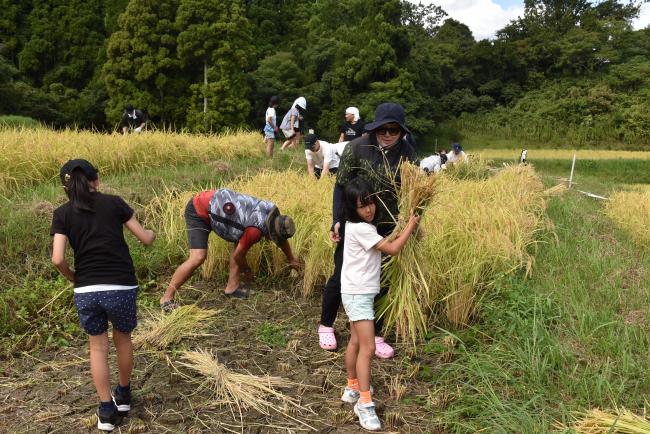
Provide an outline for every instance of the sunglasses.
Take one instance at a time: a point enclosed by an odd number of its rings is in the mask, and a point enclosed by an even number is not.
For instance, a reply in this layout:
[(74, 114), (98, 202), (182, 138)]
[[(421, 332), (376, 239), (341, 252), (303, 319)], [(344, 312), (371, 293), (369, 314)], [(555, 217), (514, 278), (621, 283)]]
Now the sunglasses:
[(402, 130), (400, 127), (381, 127), (376, 130), (376, 134), (382, 136), (387, 134), (391, 136), (396, 136), (401, 134)]

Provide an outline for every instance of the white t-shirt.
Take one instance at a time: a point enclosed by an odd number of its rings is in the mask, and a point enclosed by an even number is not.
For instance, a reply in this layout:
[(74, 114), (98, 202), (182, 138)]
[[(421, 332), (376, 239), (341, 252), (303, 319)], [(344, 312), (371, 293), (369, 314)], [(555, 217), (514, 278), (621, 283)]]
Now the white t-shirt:
[(383, 238), (377, 231), (375, 226), (364, 222), (356, 223), (346, 222), (345, 229), (343, 260), (341, 275), (341, 294), (375, 294), (380, 292), (381, 252), (374, 248)]
[[(276, 112), (275, 108), (271, 107), (268, 107), (265, 114), (265, 123), (273, 128), (276, 124)], [(272, 119), (272, 124), (269, 125), (269, 124), (268, 120), (270, 116)]]
[(447, 154), (447, 159), (448, 157), (447, 163), (452, 163), (458, 161), (466, 161), (468, 157), (464, 151), (462, 151), (458, 154), (456, 154), (452, 151), (448, 153)]
[(420, 164), (420, 168), (427, 171), (437, 173), (441, 170), (441, 157), (438, 155), (432, 155), (421, 160)]
[(325, 162), (329, 162), (330, 169), (339, 167), (340, 158), (337, 154), (337, 147), (333, 144), (326, 142), (322, 140), (319, 140), (320, 147), (318, 151), (314, 152), (310, 150), (305, 150), (305, 156), (306, 160), (311, 160), (314, 162), (314, 166), (320, 169), (322, 169)]
[(349, 142), (350, 141), (342, 141), (344, 142), (339, 142), (332, 145), (335, 147), (335, 152), (339, 158), (343, 155), (343, 152), (346, 146)]

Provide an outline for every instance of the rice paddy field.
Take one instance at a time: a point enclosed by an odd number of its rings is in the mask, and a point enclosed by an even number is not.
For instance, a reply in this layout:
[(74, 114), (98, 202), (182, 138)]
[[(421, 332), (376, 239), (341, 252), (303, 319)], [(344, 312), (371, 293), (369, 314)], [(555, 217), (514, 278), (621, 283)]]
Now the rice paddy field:
[[(333, 248), (327, 238), (333, 179), (311, 180), (306, 175), (303, 152), (288, 150), (267, 161), (260, 135), (242, 132), (216, 137), (157, 133), (127, 137), (74, 131), (0, 130), (0, 243), (3, 247), (0, 269), (0, 433), (96, 433), (94, 414), (97, 400), (89, 373), (87, 341), (77, 322), (70, 285), (59, 276), (49, 261), (49, 227), (53, 209), (66, 200), (56, 181), (59, 165), (69, 158), (85, 157), (100, 166), (101, 190), (122, 196), (159, 238), (149, 249), (128, 238), (140, 284), (133, 408), (119, 433), (301, 432), (360, 432), (351, 408), (338, 400), (345, 378), (342, 349), (329, 353), (319, 349), (317, 333), (322, 285), (331, 272)], [(373, 362), (373, 387), (385, 432), (461, 433), (648, 433), (650, 424), (645, 416), (650, 387), (650, 245), (648, 239), (650, 153), (579, 150), (573, 188), (566, 189), (573, 151), (529, 149), (529, 166), (514, 165), (518, 150), (469, 150), (475, 165), (452, 170), (433, 180), (412, 175), (399, 200), (404, 204), (420, 204), (423, 217), (420, 232), (384, 270), (393, 287), (383, 309), (397, 353), (393, 360)], [(271, 200), (296, 220), (297, 232), (291, 244), (304, 265), (300, 272), (289, 272), (278, 249), (260, 243), (248, 255), (256, 276), (253, 298), (235, 301), (224, 296), (228, 245), (215, 237), (210, 240), (209, 259), (178, 296), (184, 307), (167, 316), (160, 314), (157, 302), (173, 271), (187, 252), (182, 209), (193, 192), (222, 185)], [(336, 323), (340, 347), (345, 345), (349, 335), (342, 309)], [(580, 191), (608, 198), (600, 201)]]

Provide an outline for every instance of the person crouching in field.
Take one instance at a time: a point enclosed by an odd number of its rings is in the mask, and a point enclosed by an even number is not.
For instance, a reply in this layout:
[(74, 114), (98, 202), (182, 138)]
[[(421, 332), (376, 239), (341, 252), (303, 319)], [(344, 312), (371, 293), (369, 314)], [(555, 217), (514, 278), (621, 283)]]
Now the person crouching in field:
[[(91, 375), (101, 402), (97, 412), (99, 430), (111, 431), (116, 427), (119, 413), (129, 412), (131, 399), (130, 380), (134, 362), (131, 332), (136, 326), (136, 298), (138, 286), (133, 264), (123, 233), (123, 225), (133, 233), (139, 241), (146, 245), (152, 244), (156, 235), (150, 230), (145, 230), (136, 219), (133, 211), (120, 197), (97, 192), (99, 182), (97, 169), (85, 159), (69, 160), (60, 170), (60, 178), (69, 201), (54, 211), (51, 229), (53, 239), (52, 262), (61, 273), (74, 284), (74, 300), (81, 325), (89, 336)], [(111, 392), (108, 358), (108, 320), (113, 324), (113, 341), (116, 347), (119, 376), (119, 384)], [(74, 271), (66, 262), (65, 251), (68, 241), (74, 252)]]
[[(319, 179), (323, 176), (330, 174), (335, 174), (338, 169), (340, 158), (337, 148), (339, 144), (333, 144), (323, 140), (319, 140), (315, 134), (308, 134), (305, 138), (305, 156), (307, 163), (307, 168), (309, 176)], [(348, 142), (340, 142), (342, 144)]]
[(375, 326), (374, 301), (376, 296), (380, 291), (380, 276), (382, 253), (389, 255), (397, 255), (417, 226), (420, 218), (411, 212), (408, 223), (403, 232), (392, 242), (378, 234), (377, 228), (373, 223), (377, 209), (376, 196), (372, 193), (368, 184), (359, 178), (355, 178), (345, 186), (343, 202), (345, 220), (343, 262), (341, 274), (341, 300), (350, 322), (351, 335), (345, 354), (345, 363), (347, 371), (347, 385), (341, 398), (342, 401), (355, 404), (354, 411), (359, 418), (360, 425), (367, 430), (381, 430), (381, 424), (376, 413), (370, 390), (371, 364), (375, 351)]
[(294, 256), (287, 240), (295, 234), (294, 221), (289, 217), (281, 214), (273, 203), (227, 189), (223, 189), (205, 191), (197, 194), (186, 204), (185, 217), (190, 251), (188, 259), (175, 271), (167, 288), (160, 301), (161, 308), (168, 313), (179, 306), (174, 300), (175, 292), (185, 283), (196, 269), (206, 260), (209, 234), (211, 230), (224, 239), (235, 244), (230, 256), (228, 281), (224, 290), (225, 295), (238, 298), (247, 298), (252, 292), (240, 284), (240, 274), (244, 275), (245, 280), (252, 280), (253, 276), (246, 260), (246, 254), (250, 248), (264, 237), (271, 239), (284, 252), (290, 267), (297, 269), (300, 263)]

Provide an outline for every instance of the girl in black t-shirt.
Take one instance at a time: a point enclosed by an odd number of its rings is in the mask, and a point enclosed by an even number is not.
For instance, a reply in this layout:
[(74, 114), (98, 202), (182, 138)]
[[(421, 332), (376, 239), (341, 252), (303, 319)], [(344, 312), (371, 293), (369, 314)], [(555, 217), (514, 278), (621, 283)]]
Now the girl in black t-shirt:
[[(58, 270), (69, 280), (74, 283), (74, 300), (81, 325), (89, 336), (91, 375), (101, 402), (97, 412), (99, 430), (112, 431), (117, 423), (119, 414), (130, 411), (130, 379), (133, 366), (133, 348), (130, 335), (136, 324), (136, 305), (137, 281), (131, 257), (122, 232), (125, 225), (143, 244), (149, 245), (155, 240), (155, 233), (143, 228), (134, 216), (133, 210), (118, 196), (106, 195), (97, 191), (99, 181), (96, 168), (86, 160), (69, 160), (60, 170), (60, 177), (69, 201), (54, 211), (51, 232), (53, 239), (52, 261)], [(108, 320), (113, 324), (113, 340), (117, 353), (119, 376), (119, 383), (111, 392), (108, 359)], [(70, 268), (65, 258), (65, 251), (68, 241), (74, 252), (74, 270)]]

